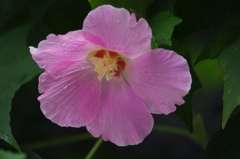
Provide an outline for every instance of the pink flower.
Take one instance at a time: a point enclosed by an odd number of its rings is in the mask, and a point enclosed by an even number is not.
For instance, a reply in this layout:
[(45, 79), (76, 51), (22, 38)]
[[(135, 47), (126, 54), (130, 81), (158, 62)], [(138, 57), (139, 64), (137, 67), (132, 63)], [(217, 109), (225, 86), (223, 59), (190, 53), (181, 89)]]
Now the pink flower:
[(51, 34), (47, 36), (47, 40), (41, 41), (37, 48), (30, 47), (30, 51), (34, 60), (45, 72), (40, 75), (39, 80), (39, 92), (43, 94), (37, 97), (41, 104), (41, 109), (44, 115), (53, 122), (61, 126), (69, 127), (81, 127), (86, 126), (87, 130), (95, 137), (102, 136), (105, 141), (110, 141), (120, 146), (139, 144), (151, 132), (153, 125), (153, 118), (151, 113), (158, 114), (168, 114), (176, 110), (176, 105), (180, 105), (184, 103), (183, 97), (188, 93), (191, 83), (191, 77), (188, 65), (184, 58), (172, 51), (163, 49), (158, 49), (151, 51), (150, 43), (152, 36), (150, 28), (145, 20), (141, 19), (137, 22), (134, 14), (130, 15), (128, 11), (122, 8), (115, 8), (109, 5), (105, 5), (95, 9), (89, 13), (84, 22), (82, 30), (72, 31), (64, 35), (57, 35)]

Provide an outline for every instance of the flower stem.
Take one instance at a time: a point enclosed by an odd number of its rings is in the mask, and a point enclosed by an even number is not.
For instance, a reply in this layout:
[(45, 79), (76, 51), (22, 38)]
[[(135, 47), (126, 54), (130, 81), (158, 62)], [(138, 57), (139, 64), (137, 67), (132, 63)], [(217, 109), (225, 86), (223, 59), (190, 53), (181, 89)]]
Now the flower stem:
[(102, 137), (99, 137), (99, 138), (88, 154), (85, 159), (91, 159), (94, 155), (102, 143), (103, 141)]
[(81, 141), (87, 140), (90, 139), (95, 139), (88, 133), (83, 133), (79, 134), (70, 136), (57, 138), (48, 140), (40, 141), (32, 143), (21, 145), (22, 148), (26, 150), (34, 150), (38, 149), (45, 148), (58, 145), (70, 143)]
[(153, 130), (163, 131), (166, 132), (180, 135), (184, 136), (198, 143), (199, 143), (198, 140), (197, 136), (193, 134), (191, 134), (186, 130), (180, 128), (169, 126), (157, 124), (155, 124), (153, 128)]
[(191, 135), (189, 132), (189, 131), (183, 129), (170, 126), (163, 125), (157, 124), (152, 128), (155, 130), (162, 131), (175, 134), (181, 135), (186, 137), (194, 141), (200, 145), (203, 149), (203, 150), (205, 149), (208, 142), (208, 138), (206, 132), (203, 120), (200, 114), (198, 114), (193, 116), (193, 125), (194, 131)]
[(195, 131), (194, 133), (198, 140), (198, 143), (203, 147), (201, 148), (205, 149), (208, 143), (208, 139), (204, 123), (202, 116), (199, 114), (197, 114), (193, 116), (193, 126)]

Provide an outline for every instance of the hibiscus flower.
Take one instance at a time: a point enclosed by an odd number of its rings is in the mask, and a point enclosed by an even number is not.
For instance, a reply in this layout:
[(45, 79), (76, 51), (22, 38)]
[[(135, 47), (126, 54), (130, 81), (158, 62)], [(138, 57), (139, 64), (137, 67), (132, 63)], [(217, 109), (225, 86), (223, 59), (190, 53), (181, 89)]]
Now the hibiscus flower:
[(183, 97), (188, 93), (191, 83), (191, 77), (187, 61), (181, 56), (170, 50), (160, 49), (151, 50), (151, 44), (152, 32), (146, 20), (142, 19), (136, 20), (135, 14), (130, 14), (126, 9), (120, 8), (115, 8), (109, 5), (103, 5), (91, 11), (87, 16), (84, 22), (82, 30), (72, 31), (64, 35), (58, 35), (51, 34), (47, 36), (47, 39), (40, 42), (38, 48), (30, 47), (30, 51), (34, 60), (45, 72), (40, 75), (39, 80), (39, 91), (42, 95), (37, 98), (41, 103), (40, 107), (44, 115), (53, 122), (64, 127), (81, 127), (86, 126), (87, 130), (95, 137), (101, 136), (106, 141), (110, 141), (120, 146), (132, 145), (140, 143), (151, 131), (154, 123), (151, 113), (156, 114), (168, 114), (177, 110), (175, 105), (180, 105), (184, 103)]

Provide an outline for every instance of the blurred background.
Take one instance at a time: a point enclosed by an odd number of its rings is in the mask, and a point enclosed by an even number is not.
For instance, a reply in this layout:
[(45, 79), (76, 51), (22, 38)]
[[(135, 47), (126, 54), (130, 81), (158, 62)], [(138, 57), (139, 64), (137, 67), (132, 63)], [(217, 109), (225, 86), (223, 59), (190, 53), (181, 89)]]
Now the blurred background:
[[(44, 117), (39, 107), (40, 103), (37, 100), (38, 94), (38, 76), (42, 70), (39, 70), (39, 74), (35, 76), (28, 82), (21, 86), (15, 94), (12, 103), (12, 109), (10, 114), (11, 120), (11, 126), (13, 135), (23, 151), (32, 151), (39, 155), (42, 159), (78, 159), (86, 156), (97, 140), (88, 133), (85, 128), (66, 128), (60, 127)], [(27, 25), (31, 26), (27, 36), (27, 46), (37, 46), (40, 41), (45, 39), (47, 35), (51, 33), (58, 34), (64, 34), (70, 31), (82, 29), (83, 20), (91, 9), (90, 3), (86, 0), (73, 0), (69, 1), (65, 0), (23, 0), (19, 1), (15, 0), (2, 0), (0, 3), (1, 10), (0, 35), (3, 35), (19, 27)], [(191, 57), (190, 61), (194, 64), (198, 56), (205, 44), (224, 17), (229, 11), (233, 1), (227, 0), (170, 0), (173, 6), (170, 12), (184, 21), (175, 27), (172, 38), (172, 46), (158, 46), (161, 47), (171, 49), (182, 55), (189, 53)], [(183, 136), (154, 129), (150, 135), (140, 144), (136, 146), (119, 147), (109, 142), (104, 142), (99, 149), (93, 158), (100, 158), (109, 159), (113, 158), (138, 159), (152, 158), (173, 159), (199, 159), (203, 158), (204, 154), (203, 148), (198, 143)], [(203, 120), (208, 138), (211, 139), (214, 134), (221, 129), (222, 104), (223, 86), (223, 70), (218, 65), (218, 60), (205, 60), (193, 66), (194, 69), (203, 87), (194, 92), (192, 103), (194, 117), (200, 114)], [(182, 121), (173, 113), (169, 115), (153, 115), (155, 123), (165, 125), (177, 127), (186, 130), (188, 130)], [(146, 13), (149, 20), (155, 15), (159, 5), (163, 4), (163, 0), (155, 0)], [(8, 144), (1, 140), (0, 145), (3, 149), (14, 150), (10, 148)], [(79, 138), (79, 134), (85, 134), (85, 139)], [(40, 142), (46, 140), (45, 144)]]

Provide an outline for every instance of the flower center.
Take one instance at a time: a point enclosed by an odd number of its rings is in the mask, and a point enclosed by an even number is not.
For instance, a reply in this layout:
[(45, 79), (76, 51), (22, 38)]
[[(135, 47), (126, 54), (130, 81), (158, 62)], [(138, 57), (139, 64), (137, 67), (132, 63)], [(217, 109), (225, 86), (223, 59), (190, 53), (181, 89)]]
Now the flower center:
[(116, 59), (112, 58), (108, 55), (103, 55), (105, 56), (102, 59), (98, 59), (92, 62), (95, 66), (95, 70), (98, 74), (98, 79), (101, 81), (105, 74), (107, 80), (113, 79), (112, 78), (115, 74), (118, 69), (117, 67), (117, 63)]
[(121, 55), (118, 53), (114, 51), (102, 49), (103, 50), (99, 50), (93, 53), (92, 62), (94, 64), (95, 68), (95, 72), (99, 73), (98, 74), (98, 78), (101, 82), (104, 76), (105, 76), (107, 81), (111, 80), (113, 76), (119, 77), (120, 75), (120, 69), (123, 71), (126, 65), (125, 61), (123, 60)]

